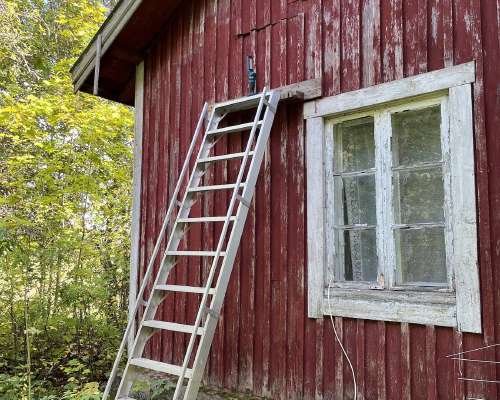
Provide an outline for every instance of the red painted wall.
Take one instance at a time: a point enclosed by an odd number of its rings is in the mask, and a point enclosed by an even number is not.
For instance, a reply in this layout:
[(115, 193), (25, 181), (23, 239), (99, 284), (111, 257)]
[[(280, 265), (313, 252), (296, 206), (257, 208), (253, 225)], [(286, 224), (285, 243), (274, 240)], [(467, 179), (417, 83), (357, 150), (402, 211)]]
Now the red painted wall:
[[(461, 399), (467, 396), (489, 399), (500, 398), (500, 385), (459, 381), (459, 367), (443, 357), (450, 353), (500, 342), (500, 174), (499, 98), (499, 40), (500, 2), (493, 0), (236, 0), (203, 0), (191, 2), (185, 1), (150, 49), (146, 61), (141, 227), (141, 265), (142, 271), (153, 248), (168, 196), (172, 192), (203, 102), (224, 100), (244, 95), (246, 86), (245, 55), (256, 55), (259, 90), (266, 83), (273, 87), (322, 76), (325, 97), (473, 60), (477, 66), (477, 80), (474, 86), (474, 117), (479, 218), (479, 242), (483, 335), (461, 334), (448, 328), (337, 318), (336, 323), (357, 372), (360, 399)], [(306, 218), (304, 152), (304, 130), (301, 105), (280, 106), (240, 248), (207, 369), (206, 384), (281, 399), (348, 399), (353, 397), (353, 384), (347, 363), (342, 357), (329, 320), (307, 319)], [(187, 337), (166, 333), (152, 339), (149, 351), (154, 358), (180, 363)], [(179, 321), (194, 322), (196, 299), (181, 294), (167, 298), (162, 309), (163, 319)], [(171, 278), (178, 283), (199, 284), (207, 269), (190, 260), (177, 266)], [(500, 379), (500, 364), (468, 364), (461, 367), (466, 376), (494, 380)], [(195, 207), (195, 215), (220, 214), (225, 210), (226, 195), (210, 195)], [(215, 248), (213, 230), (202, 226), (189, 232), (191, 244)], [(237, 170), (218, 165), (206, 181), (235, 179)], [(500, 361), (500, 348), (492, 348), (476, 357)], [(220, 150), (237, 148), (238, 138), (218, 144)]]

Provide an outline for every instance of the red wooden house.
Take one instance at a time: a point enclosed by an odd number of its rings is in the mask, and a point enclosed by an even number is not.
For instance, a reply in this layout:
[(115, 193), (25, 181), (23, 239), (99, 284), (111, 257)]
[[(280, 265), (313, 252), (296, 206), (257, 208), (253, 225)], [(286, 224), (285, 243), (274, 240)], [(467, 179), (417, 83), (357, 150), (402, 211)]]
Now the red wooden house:
[[(131, 272), (131, 304), (137, 293), (203, 104), (231, 99), (247, 95), (247, 55), (255, 58), (258, 89), (287, 87), (287, 93), (294, 93), (295, 101), (280, 102), (205, 373), (205, 385), (275, 399), (353, 399), (354, 385), (349, 364), (333, 332), (330, 315), (354, 369), (359, 399), (500, 399), (500, 355), (500, 258), (500, 135), (499, 69), (500, 7), (498, 1), (422, 0), (162, 0), (121, 0), (72, 69), (75, 89), (90, 92), (96, 87), (99, 96), (136, 107), (136, 127)], [(186, 342), (182, 335), (166, 333), (152, 338), (146, 351), (155, 360), (175, 363), (182, 359)], [(196, 299), (177, 293), (163, 302), (162, 317), (189, 322), (197, 312)], [(185, 262), (170, 279), (179, 284), (199, 284), (204, 275), (204, 264)], [(208, 195), (196, 206), (197, 215), (215, 215), (226, 207), (227, 196)], [(214, 229), (200, 223), (189, 232), (189, 241), (202, 247), (213, 244)], [(228, 163), (219, 163), (207, 177), (207, 181), (234, 179), (235, 169)], [(242, 144), (238, 138), (220, 141), (219, 147), (228, 151)], [(483, 362), (455, 360), (448, 355), (490, 346), (459, 357)]]

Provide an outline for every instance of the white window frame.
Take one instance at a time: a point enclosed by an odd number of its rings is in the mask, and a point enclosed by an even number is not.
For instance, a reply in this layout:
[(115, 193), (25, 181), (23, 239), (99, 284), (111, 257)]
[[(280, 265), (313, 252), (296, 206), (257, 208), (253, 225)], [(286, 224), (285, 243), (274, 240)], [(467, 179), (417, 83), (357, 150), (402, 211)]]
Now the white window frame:
[[(326, 315), (457, 327), (459, 331), (481, 333), (481, 315), (478, 268), (475, 183), (471, 84), (475, 81), (474, 62), (460, 65), (306, 103), (304, 107), (304, 117), (306, 121), (308, 281), (308, 315), (312, 318), (321, 318)], [(391, 136), (391, 113), (408, 109), (425, 107), (440, 103), (442, 120), (441, 133), (444, 166), (445, 204), (446, 225), (445, 229), (446, 259), (450, 288), (423, 288), (395, 287), (394, 282), (394, 249), (387, 246), (394, 246), (392, 230), (392, 207), (385, 207), (391, 200), (392, 193), (390, 140)], [(384, 274), (375, 285), (370, 286), (347, 282), (336, 282), (328, 289), (328, 271), (333, 271), (332, 243), (333, 231), (331, 213), (333, 206), (327, 194), (331, 192), (331, 171), (333, 124), (342, 120), (362, 117), (368, 115), (374, 116), (375, 131), (383, 134), (375, 134), (376, 162), (376, 191), (385, 186), (384, 196), (377, 195), (377, 235), (379, 258)]]

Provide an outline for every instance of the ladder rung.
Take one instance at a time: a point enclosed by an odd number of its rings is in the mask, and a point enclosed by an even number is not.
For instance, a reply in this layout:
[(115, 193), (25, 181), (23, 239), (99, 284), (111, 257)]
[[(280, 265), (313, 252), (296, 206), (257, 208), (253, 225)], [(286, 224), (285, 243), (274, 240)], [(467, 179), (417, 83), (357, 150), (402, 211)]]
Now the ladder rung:
[[(188, 192), (201, 192), (208, 191), (223, 190), (234, 189), (236, 185), (237, 184), (221, 184), (221, 185), (201, 186), (196, 187), (192, 188), (189, 188)], [(244, 188), (245, 184), (246, 183), (240, 183), (240, 188)]]
[[(143, 321), (143, 326), (150, 327), (150, 328), (159, 329), (177, 332), (186, 333), (193, 333), (194, 327), (195, 326), (169, 322), (153, 320)], [(204, 327), (199, 327), (197, 331), (198, 336), (204, 334)]]
[[(180, 376), (182, 372), (182, 367), (180, 366), (165, 363), (143, 358), (134, 358), (130, 360), (130, 364), (138, 367), (164, 373), (173, 375)], [(185, 378), (192, 378), (192, 370), (188, 368), (185, 372)]]
[[(214, 108), (221, 112), (221, 113), (235, 111), (240, 110), (244, 110), (257, 107), (259, 103), (263, 93), (258, 93), (258, 94), (231, 100), (224, 102), (219, 103), (214, 105)], [(266, 97), (270, 96), (268, 91), (268, 93), (266, 93)]]
[[(170, 256), (198, 256), (215, 257), (217, 253), (216, 251), (169, 251), (165, 253)], [(223, 257), (226, 253), (222, 251), (218, 254)]]
[[(250, 123), (245, 123), (226, 127), (217, 129), (211, 130), (206, 133), (209, 135), (219, 135), (226, 134), (251, 130), (254, 125), (254, 122), (248, 122)], [(258, 121), (256, 126), (261, 127), (262, 125), (262, 121)]]
[[(208, 163), (218, 161), (234, 159), (239, 158), (243, 158), (245, 153), (243, 152), (239, 152), (241, 153), (234, 153), (223, 155), (204, 158), (198, 160), (198, 163)], [(253, 156), (254, 152), (250, 150), (249, 155), (249, 156)]]
[[(175, 292), (192, 293), (203, 294), (206, 288), (202, 287), (187, 286), (177, 285), (157, 285), (156, 288), (158, 290), (170, 291)], [(209, 294), (211, 295), (215, 294), (215, 289), (211, 288), (209, 290)]]
[[(214, 217), (206, 217), (180, 218), (179, 217), (178, 222), (183, 223), (191, 223), (212, 222), (223, 222), (226, 220), (226, 216), (216, 216)], [(231, 218), (230, 216), (230, 221), (235, 221), (236, 217), (232, 216)]]

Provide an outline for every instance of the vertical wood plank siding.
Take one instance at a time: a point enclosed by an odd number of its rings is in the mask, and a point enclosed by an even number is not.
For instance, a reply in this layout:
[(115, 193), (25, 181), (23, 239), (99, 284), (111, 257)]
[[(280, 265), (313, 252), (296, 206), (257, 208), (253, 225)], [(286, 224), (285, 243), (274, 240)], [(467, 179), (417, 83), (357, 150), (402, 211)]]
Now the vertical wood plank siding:
[[(336, 318), (335, 323), (356, 369), (360, 399), (460, 399), (466, 396), (491, 399), (499, 398), (499, 385), (458, 381), (458, 374), (492, 380), (500, 380), (500, 365), (482, 364), (458, 365), (443, 357), (447, 354), (500, 342), (500, 156), (498, 84), (500, 2), (492, 1), (424, 0), (202, 0), (184, 2), (149, 49), (145, 62), (143, 151), (140, 232), (140, 274), (144, 273), (165, 210), (204, 100), (219, 101), (244, 95), (247, 85), (245, 56), (256, 56), (259, 90), (266, 84), (273, 87), (322, 76), (324, 95), (332, 95), (473, 60), (477, 66), (473, 97), (479, 227), (479, 242), (483, 335), (463, 335), (448, 328)], [(353, 384), (348, 365), (335, 341), (330, 321), (307, 319), (305, 133), (301, 104), (280, 105), (259, 179), (205, 376), (205, 384), (277, 399), (352, 399)], [(187, 339), (183, 334), (165, 333), (152, 340), (147, 352), (157, 359), (180, 364)], [(192, 323), (196, 313), (196, 298), (180, 293), (168, 297), (160, 312), (164, 319), (178, 322)], [(183, 260), (169, 279), (173, 283), (199, 285), (207, 275), (209, 265)], [(227, 193), (207, 195), (193, 210), (195, 216), (220, 214), (226, 209)], [(202, 223), (189, 231), (189, 239), (194, 245), (215, 248), (213, 227)], [(237, 170), (222, 163), (207, 173), (206, 182), (236, 178)], [(218, 143), (219, 149), (232, 150), (242, 143), (232, 138)], [(500, 360), (500, 348), (480, 353), (478, 358)]]

